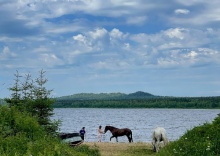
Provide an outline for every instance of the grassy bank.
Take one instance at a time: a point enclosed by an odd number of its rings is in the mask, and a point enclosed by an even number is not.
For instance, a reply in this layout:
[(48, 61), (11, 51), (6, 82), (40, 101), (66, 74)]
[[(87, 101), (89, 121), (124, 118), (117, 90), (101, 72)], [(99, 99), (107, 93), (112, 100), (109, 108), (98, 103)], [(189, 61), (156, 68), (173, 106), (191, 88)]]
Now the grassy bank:
[(91, 142), (84, 142), (83, 144), (87, 145), (91, 148), (93, 149), (94, 148), (98, 149), (101, 155), (102, 156), (137, 156), (152, 156), (156, 155), (156, 153), (152, 151), (152, 147), (150, 143), (115, 143)]

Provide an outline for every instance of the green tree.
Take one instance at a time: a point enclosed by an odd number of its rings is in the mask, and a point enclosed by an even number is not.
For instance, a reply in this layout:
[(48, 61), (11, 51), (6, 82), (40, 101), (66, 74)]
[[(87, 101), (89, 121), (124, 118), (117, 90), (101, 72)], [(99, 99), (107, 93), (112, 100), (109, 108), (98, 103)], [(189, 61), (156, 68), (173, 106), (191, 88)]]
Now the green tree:
[(52, 122), (50, 119), (50, 118), (53, 114), (53, 109), (52, 105), (54, 102), (54, 100), (53, 99), (49, 97), (52, 91), (53, 90), (47, 90), (45, 86), (48, 81), (49, 80), (45, 78), (45, 71), (41, 70), (39, 73), (39, 77), (35, 79), (36, 84), (34, 87), (33, 91), (34, 95), (34, 99), (32, 105), (32, 113), (38, 117), (38, 120), (39, 124), (43, 126), (48, 132), (53, 133), (57, 129), (59, 122)]
[(53, 115), (53, 109), (52, 105), (54, 101), (50, 96), (52, 90), (47, 90), (45, 86), (48, 80), (45, 77), (45, 72), (46, 71), (42, 70), (39, 73), (39, 77), (36, 78), (34, 82), (34, 79), (33, 81), (30, 74), (25, 75), (25, 79), (23, 83), (19, 80), (22, 76), (17, 72), (14, 76), (15, 76), (15, 84), (8, 90), (12, 91), (11, 98), (7, 98), (5, 99), (6, 101), (9, 105), (9, 107), (15, 106), (16, 107), (21, 111), (26, 111), (31, 115), (37, 118), (40, 125), (45, 128), (46, 131), (50, 133), (56, 133), (56, 131), (59, 125), (59, 121), (51, 121), (50, 117)]
[(19, 73), (18, 72), (17, 70), (15, 75), (14, 73), (15, 78), (14, 80), (15, 82), (13, 86), (8, 89), (11, 91), (12, 91), (11, 98), (6, 98), (5, 100), (9, 105), (10, 107), (14, 106), (19, 107), (21, 100), (21, 92), (22, 88), (21, 90), (20, 77), (21, 77)]

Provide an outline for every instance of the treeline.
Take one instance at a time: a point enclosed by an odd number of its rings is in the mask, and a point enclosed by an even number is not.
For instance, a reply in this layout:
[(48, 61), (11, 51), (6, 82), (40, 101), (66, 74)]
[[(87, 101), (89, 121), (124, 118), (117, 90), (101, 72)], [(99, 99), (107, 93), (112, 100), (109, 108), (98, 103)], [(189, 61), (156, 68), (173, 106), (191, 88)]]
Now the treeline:
[(220, 108), (220, 96), (215, 96), (217, 97), (157, 97), (133, 99), (132, 98), (128, 99), (93, 99), (89, 100), (69, 99), (56, 99), (54, 104), (53, 105), (54, 108), (196, 108), (215, 109)]

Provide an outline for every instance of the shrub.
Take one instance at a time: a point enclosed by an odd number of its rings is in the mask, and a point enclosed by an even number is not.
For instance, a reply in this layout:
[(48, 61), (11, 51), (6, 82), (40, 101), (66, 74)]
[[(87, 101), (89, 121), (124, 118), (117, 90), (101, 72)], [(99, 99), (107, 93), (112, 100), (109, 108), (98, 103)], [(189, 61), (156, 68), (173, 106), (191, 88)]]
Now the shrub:
[(39, 124), (37, 119), (28, 115), (28, 113), (23, 112), (21, 113), (16, 107), (12, 107), (0, 106), (0, 155), (3, 156), (31, 156), (29, 155), (36, 156), (70, 156), (74, 155), (81, 156), (86, 156), (90, 155), (99, 156), (99, 151), (96, 149), (90, 149), (85, 145), (81, 147), (75, 148), (71, 148), (68, 144), (62, 143), (60, 139), (57, 137), (52, 136), (47, 133), (43, 127)]
[(188, 131), (178, 140), (171, 143), (160, 151), (157, 155), (166, 156), (164, 155), (175, 156), (189, 156), (187, 155), (194, 156), (208, 155), (210, 156), (219, 155), (220, 153), (220, 116), (219, 116), (211, 123), (206, 123), (200, 126), (198, 126)]

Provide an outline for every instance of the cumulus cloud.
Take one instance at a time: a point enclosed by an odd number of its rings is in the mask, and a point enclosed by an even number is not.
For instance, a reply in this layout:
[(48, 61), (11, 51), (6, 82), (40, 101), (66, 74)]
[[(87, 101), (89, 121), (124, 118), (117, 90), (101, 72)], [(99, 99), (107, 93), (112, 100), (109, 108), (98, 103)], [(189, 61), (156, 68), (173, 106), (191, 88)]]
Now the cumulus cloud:
[(85, 44), (86, 42), (86, 37), (81, 34), (77, 34), (79, 35), (73, 36), (74, 41), (75, 40), (81, 42)]
[(119, 29), (113, 28), (115, 29), (112, 29), (111, 33), (110, 31), (110, 36), (111, 38), (115, 38), (122, 39), (123, 38), (123, 34)]
[(181, 28), (173, 28), (175, 29), (171, 28), (173, 29), (169, 29), (164, 32), (165, 35), (169, 36), (169, 38), (173, 38), (182, 39), (180, 40), (184, 39), (184, 36), (187, 31), (188, 33), (187, 29)]
[(87, 77), (90, 73), (95, 79), (94, 75), (110, 75), (116, 71), (120, 74), (122, 72), (127, 72), (127, 75), (132, 76), (135, 72), (143, 74), (150, 69), (176, 68), (181, 69), (182, 67), (199, 66), (206, 63), (207, 67), (212, 66), (219, 65), (220, 59), (220, 47), (219, 42), (220, 38), (219, 21), (219, 8), (220, 2), (216, 0), (209, 2), (197, 0), (186, 1), (176, 0), (163, 5), (164, 1), (147, 0), (138, 0), (134, 1), (126, 0), (61, 0), (63, 1), (49, 0), (40, 1), (32, 0), (25, 1), (17, 0), (5, 0), (1, 2), (0, 13), (0, 49), (0, 54), (1, 68), (4, 69), (10, 68), (14, 69), (19, 67), (24, 69), (46, 67), (55, 71), (60, 69), (69, 71), (65, 73), (77, 73), (79, 77)]
[(108, 33), (107, 32), (104, 28), (98, 28), (96, 29), (94, 30), (96, 31), (90, 31), (88, 34), (92, 37), (90, 38), (96, 39), (106, 37), (104, 36)]

